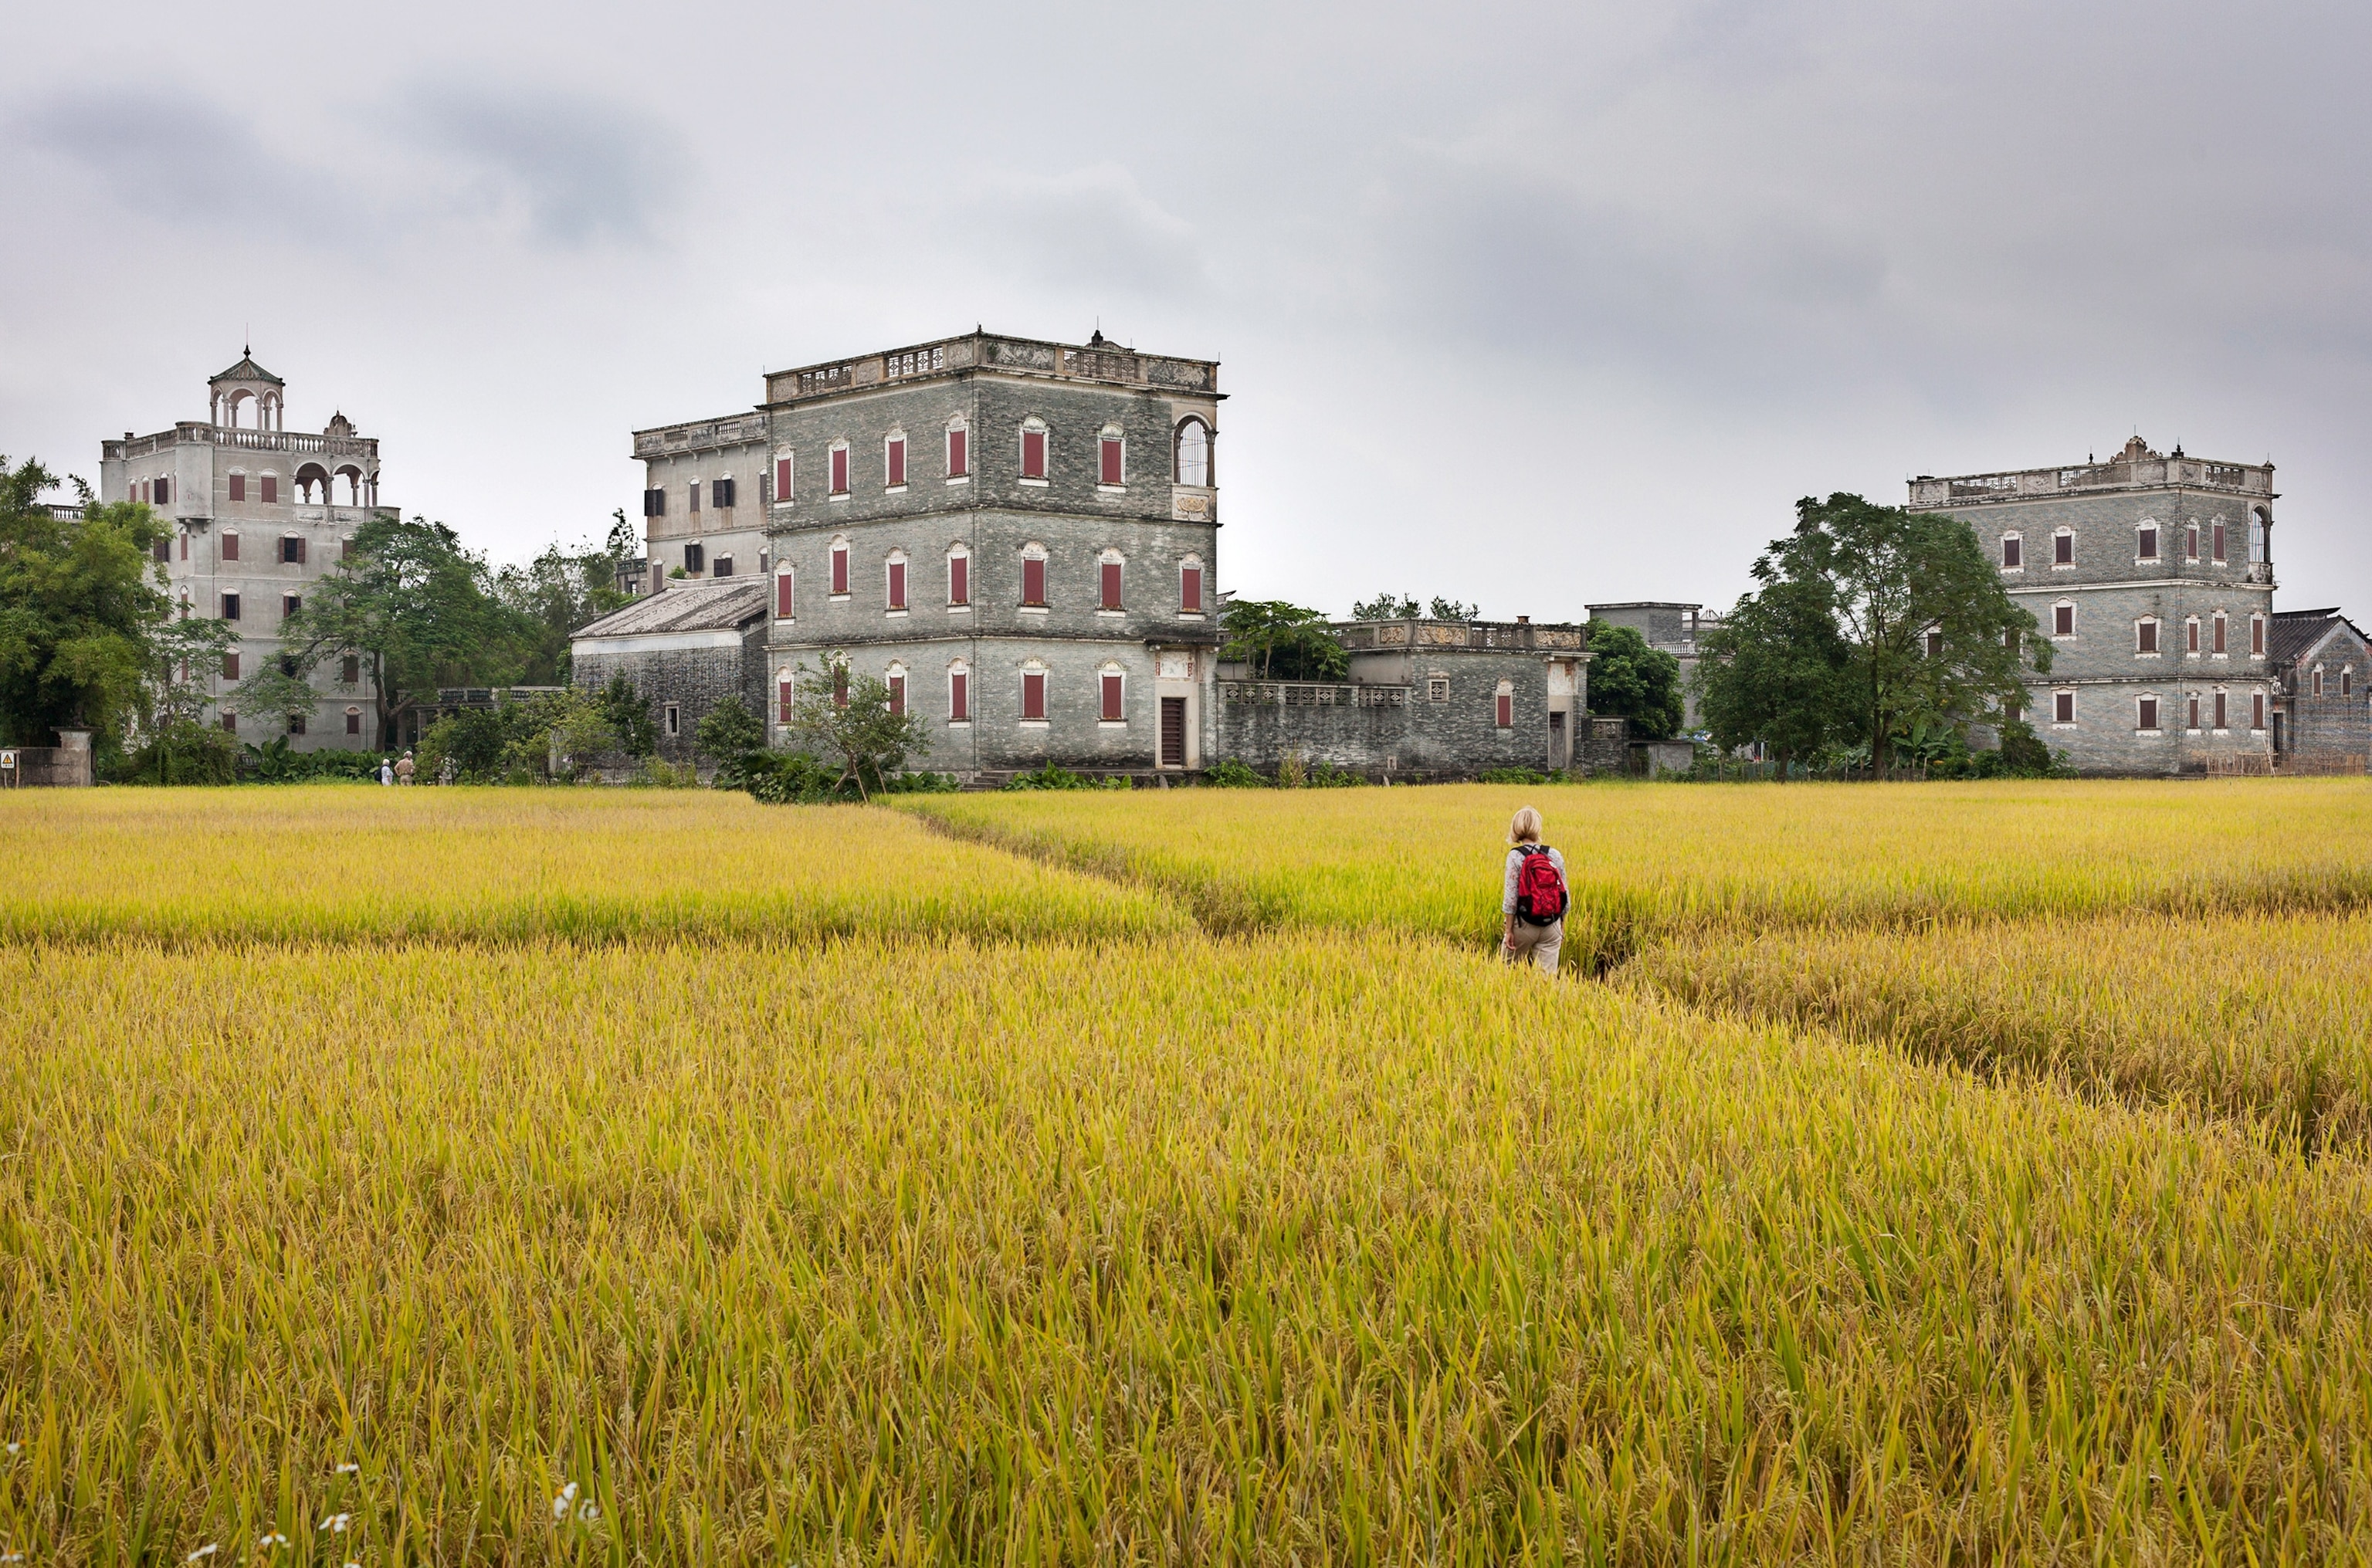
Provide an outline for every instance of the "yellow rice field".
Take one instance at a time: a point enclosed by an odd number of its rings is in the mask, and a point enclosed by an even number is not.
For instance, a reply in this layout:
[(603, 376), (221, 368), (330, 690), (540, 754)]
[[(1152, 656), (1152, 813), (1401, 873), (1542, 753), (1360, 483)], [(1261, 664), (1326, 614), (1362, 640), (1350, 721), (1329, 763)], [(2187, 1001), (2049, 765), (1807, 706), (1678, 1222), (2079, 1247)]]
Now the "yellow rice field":
[(1749, 938), (1703, 935), (1648, 947), (1622, 972), (1624, 981), (1694, 1005), (1864, 1035), (1921, 1056), (1961, 1063), (1982, 1071), (2047, 1075), (2080, 1090), (2264, 1121), (2310, 1144), (2372, 1152), (2372, 918), (2285, 915), (2186, 917), (2150, 914), (1979, 924), (1948, 923), (1916, 931), (1788, 928)]
[(2372, 902), (2372, 792), (2361, 779), (2148, 783), (2051, 781), (1884, 787), (1815, 784), (1762, 788), (1613, 784), (905, 797), (903, 805), (969, 834), (1038, 856), (1172, 890), (1215, 930), (1285, 925), (1385, 929), (1480, 942), (1494, 930), (1506, 822), (1518, 804), (1539, 806), (1568, 865), (1576, 907), (1567, 921), (1569, 962), (1612, 958), (1676, 929), (1848, 923), (1905, 924), (1940, 917), (2018, 918), (2141, 909), (2174, 912), (2355, 909)]
[[(766, 808), (703, 792), (105, 791), (0, 800), (0, 1561), (269, 1562), (2355, 1562), (2372, 1541), (2372, 1224), (2346, 1006), (2370, 922), (2355, 918), (2362, 784), (2206, 787), (1460, 789), (933, 799), (967, 838), (887, 808)], [(1630, 959), (1604, 982), (1509, 970), (1486, 954), (1506, 813), (1534, 798)], [(2128, 838), (2168, 819), (2220, 853), (2153, 863)]]

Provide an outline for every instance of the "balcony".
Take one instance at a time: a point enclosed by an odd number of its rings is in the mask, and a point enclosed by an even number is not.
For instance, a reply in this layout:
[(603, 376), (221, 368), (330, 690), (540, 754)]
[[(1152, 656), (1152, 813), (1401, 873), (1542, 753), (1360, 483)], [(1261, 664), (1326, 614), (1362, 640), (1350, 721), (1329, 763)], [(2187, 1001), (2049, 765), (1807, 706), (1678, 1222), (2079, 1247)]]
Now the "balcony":
[(1229, 680), (1219, 683), (1222, 701), (1227, 703), (1290, 707), (1397, 708), (1406, 706), (1412, 688), (1405, 685), (1393, 685), (1296, 681)]

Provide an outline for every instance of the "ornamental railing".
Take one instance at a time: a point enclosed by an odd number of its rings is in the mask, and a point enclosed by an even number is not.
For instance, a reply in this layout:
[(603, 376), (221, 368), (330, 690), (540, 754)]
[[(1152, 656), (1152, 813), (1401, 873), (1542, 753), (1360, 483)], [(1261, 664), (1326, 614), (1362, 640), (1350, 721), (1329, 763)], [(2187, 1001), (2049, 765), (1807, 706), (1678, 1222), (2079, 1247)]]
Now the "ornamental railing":
[(1412, 688), (1402, 685), (1294, 681), (1233, 680), (1220, 682), (1222, 701), (1229, 703), (1292, 707), (1389, 708), (1406, 706)]

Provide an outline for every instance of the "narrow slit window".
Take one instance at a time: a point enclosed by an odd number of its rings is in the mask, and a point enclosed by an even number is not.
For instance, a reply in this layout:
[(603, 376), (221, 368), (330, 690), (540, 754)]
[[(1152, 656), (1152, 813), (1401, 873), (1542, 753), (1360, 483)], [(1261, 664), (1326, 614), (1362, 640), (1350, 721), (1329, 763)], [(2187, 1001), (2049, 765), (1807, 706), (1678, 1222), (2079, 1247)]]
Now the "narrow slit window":
[(949, 718), (951, 722), (969, 722), (968, 688), (968, 671), (959, 669), (949, 672)]
[(1023, 674), (1023, 720), (1042, 721), (1046, 718), (1045, 697), (1046, 675), (1041, 672), (1030, 671)]
[(2005, 569), (2016, 569), (2022, 565), (2022, 540), (2017, 536), (2006, 536), (2001, 540), (2002, 564)]
[(2137, 535), (2137, 557), (2144, 561), (2155, 561), (2157, 556), (2157, 530), (2154, 526), (2139, 528)]
[(887, 608), (892, 610), (902, 610), (907, 608), (905, 591), (905, 562), (893, 561), (888, 563), (887, 596)]
[(1122, 722), (1123, 717), (1122, 701), (1123, 678), (1121, 674), (1108, 672), (1101, 675), (1101, 721), (1108, 723)]
[(1203, 609), (1203, 572), (1200, 564), (1189, 563), (1180, 567), (1180, 608), (1183, 612), (1200, 614)]
[(2054, 563), (2063, 565), (2073, 564), (2073, 535), (2065, 532), (2053, 536)]
[(835, 543), (831, 552), (831, 591), (834, 597), (847, 596), (849, 590), (849, 568), (848, 549), (845, 544)]
[(1045, 479), (1047, 471), (1047, 436), (1043, 429), (1024, 429), (1021, 442), (1021, 477), (1029, 479)]
[(1046, 604), (1046, 562), (1042, 556), (1025, 556), (1022, 562), (1022, 590), (1021, 602), (1025, 605), (1041, 607)]
[(1123, 482), (1123, 449), (1122, 437), (1114, 435), (1106, 435), (1099, 439), (1099, 483), (1108, 486), (1121, 486)]
[(849, 455), (846, 447), (837, 447), (831, 449), (830, 459), (831, 493), (836, 495), (847, 494), (849, 489)]
[(948, 602), (950, 606), (966, 606), (970, 603), (969, 586), (969, 560), (967, 555), (959, 553), (949, 556), (948, 566)]
[(776, 459), (774, 472), (774, 500), (778, 503), (787, 503), (794, 499), (795, 469), (793, 457), (785, 455)]
[(949, 478), (960, 478), (968, 476), (968, 429), (959, 427), (948, 429), (947, 440), (948, 474)]
[(902, 488), (906, 482), (906, 443), (903, 436), (896, 436), (888, 441), (885, 458), (888, 488)]
[(1099, 608), (1106, 610), (1118, 610), (1122, 609), (1122, 563), (1108, 561), (1100, 563), (1099, 583)]

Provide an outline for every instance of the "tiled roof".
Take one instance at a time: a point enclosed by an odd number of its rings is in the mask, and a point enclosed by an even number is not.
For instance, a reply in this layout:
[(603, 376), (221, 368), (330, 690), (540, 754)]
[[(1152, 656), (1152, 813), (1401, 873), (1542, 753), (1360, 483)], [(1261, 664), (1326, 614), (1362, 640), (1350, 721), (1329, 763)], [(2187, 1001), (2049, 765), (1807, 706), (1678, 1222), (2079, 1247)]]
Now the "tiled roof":
[(241, 360), (211, 379), (215, 382), (243, 380), (262, 381), (276, 386), (285, 385), (282, 379), (261, 367), (250, 356), (243, 354)]
[(2317, 610), (2275, 612), (2269, 629), (2267, 650), (2271, 662), (2277, 666), (2290, 664), (2307, 654), (2336, 626), (2344, 624), (2361, 641), (2365, 634), (2335, 607)]
[(742, 629), (766, 615), (766, 577), (752, 575), (718, 580), (670, 582), (662, 591), (644, 597), (574, 632), (576, 639)]

